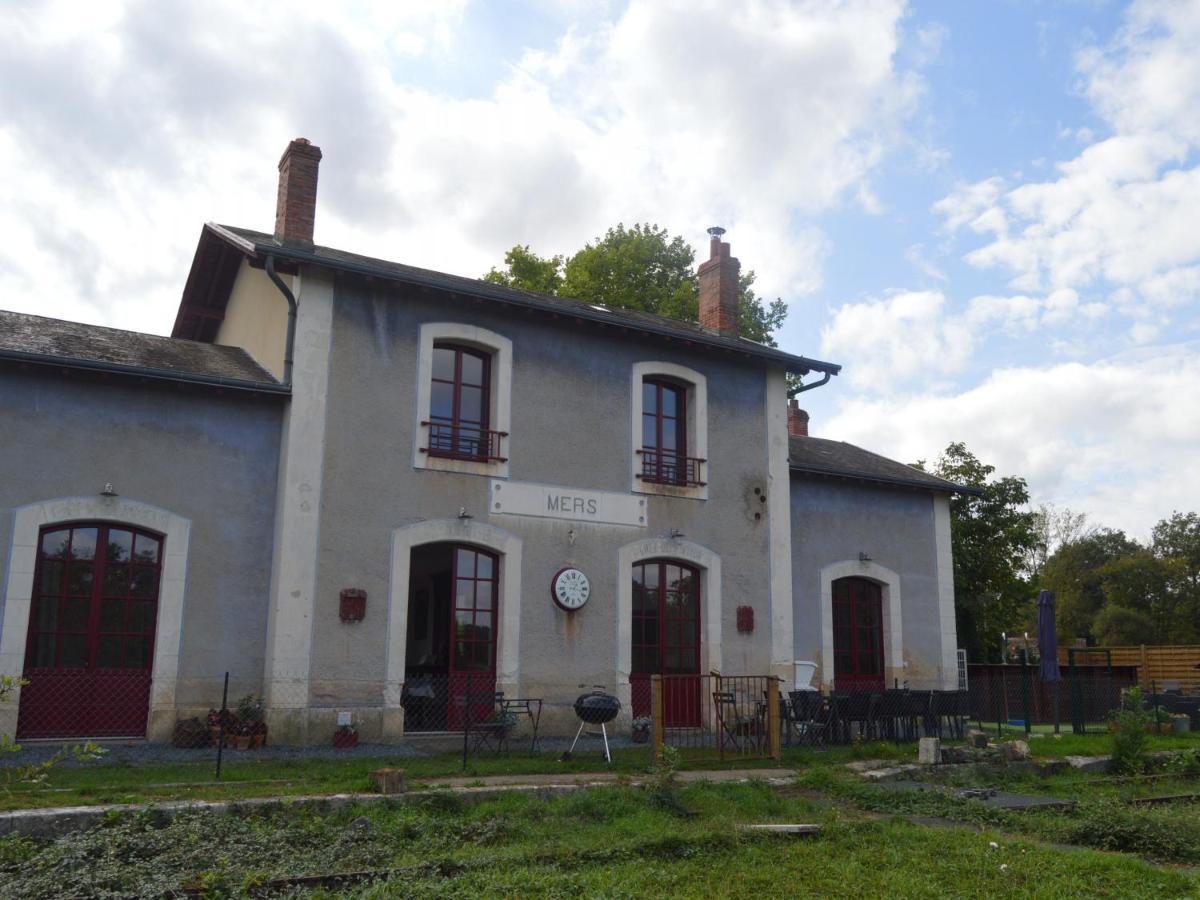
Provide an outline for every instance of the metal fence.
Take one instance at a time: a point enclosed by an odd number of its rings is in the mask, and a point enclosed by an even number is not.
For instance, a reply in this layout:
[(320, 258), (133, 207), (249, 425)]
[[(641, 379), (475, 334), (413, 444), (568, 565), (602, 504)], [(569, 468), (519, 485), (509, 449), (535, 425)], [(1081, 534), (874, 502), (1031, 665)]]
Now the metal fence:
[(969, 670), (970, 718), (983, 730), (1014, 728), (1030, 732), (1041, 726), (1069, 727), (1076, 734), (1106, 732), (1110, 712), (1119, 707), (1122, 691), (1137, 684), (1137, 667), (1096, 664), (1076, 664), (1063, 667), (1060, 682), (1043, 682), (1036, 664), (970, 664)]
[[(780, 678), (755, 674), (730, 676), (711, 673), (707, 675), (652, 676), (648, 681), (650, 700), (649, 706), (655, 755), (660, 755), (665, 745), (688, 751), (689, 756), (710, 756), (722, 760), (732, 758), (781, 758)], [(647, 680), (631, 679), (635, 695), (634, 710), (640, 711), (639, 700), (646, 690)]]

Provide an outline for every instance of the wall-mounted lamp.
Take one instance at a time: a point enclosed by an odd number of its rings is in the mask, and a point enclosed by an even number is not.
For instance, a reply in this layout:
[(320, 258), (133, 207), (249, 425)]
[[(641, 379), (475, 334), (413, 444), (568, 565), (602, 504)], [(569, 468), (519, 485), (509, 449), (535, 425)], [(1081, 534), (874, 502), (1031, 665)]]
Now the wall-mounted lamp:
[(101, 496), (112, 497), (118, 496), (111, 482), (106, 482), (100, 493)]
[(871, 556), (865, 552), (859, 552), (858, 558), (860, 562), (868, 562), (872, 560)]
[(576, 533), (574, 529), (570, 528), (567, 533), (568, 544), (572, 546), (575, 544), (576, 538)]
[(669, 539), (675, 540), (679, 538), (684, 537), (684, 533), (676, 528), (671, 528), (668, 534)]
[(468, 520), (473, 518), (473, 516), (467, 512), (466, 506), (461, 507), (457, 516), (458, 520)]

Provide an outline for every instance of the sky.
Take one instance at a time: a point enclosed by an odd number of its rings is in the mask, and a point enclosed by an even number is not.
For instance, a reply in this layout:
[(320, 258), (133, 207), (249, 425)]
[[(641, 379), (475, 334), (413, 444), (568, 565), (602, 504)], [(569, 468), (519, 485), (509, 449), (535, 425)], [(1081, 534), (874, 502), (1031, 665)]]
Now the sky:
[(813, 435), (849, 441), (903, 461), (934, 460), (950, 441), (961, 441), (999, 474), (1025, 477), (1034, 502), (1068, 508), (1143, 540), (1172, 510), (1200, 510), (1200, 0), (782, 1), (576, 0), (393, 2), (37, 1), (5, 0), (0, 14), (0, 308), (162, 334), (168, 333), (203, 222), (272, 230), (278, 159), (290, 138), (305, 136), (323, 149), (316, 226), (317, 243), (477, 278), (519, 242), (544, 255), (573, 252), (617, 223), (653, 222), (687, 239), (704, 259), (709, 225), (721, 225), (761, 296), (786, 300), (790, 313), (776, 340), (785, 350), (843, 364), (841, 376), (803, 397)]

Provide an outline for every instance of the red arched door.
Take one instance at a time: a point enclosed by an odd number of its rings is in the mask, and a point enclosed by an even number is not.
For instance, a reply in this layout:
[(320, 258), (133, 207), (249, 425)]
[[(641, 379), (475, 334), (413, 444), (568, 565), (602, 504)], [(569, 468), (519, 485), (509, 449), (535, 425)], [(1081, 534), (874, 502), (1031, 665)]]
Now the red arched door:
[(649, 560), (633, 565), (632, 658), (631, 677), (635, 716), (650, 715), (649, 677), (654, 674), (664, 675), (664, 726), (671, 727), (699, 725), (701, 716), (701, 680), (697, 677), (700, 672), (700, 598), (699, 573), (689, 566), (670, 560)]
[(879, 584), (862, 578), (850, 577), (833, 582), (833, 616), (835, 673), (835, 686), (842, 690), (882, 690), (885, 686), (882, 623), (882, 592)]
[(29, 683), (21, 691), (17, 733), (19, 739), (74, 737), (143, 737), (146, 731), (163, 545), (162, 537), (137, 528), (114, 523), (83, 523), (44, 527), (40, 533), (23, 674)]

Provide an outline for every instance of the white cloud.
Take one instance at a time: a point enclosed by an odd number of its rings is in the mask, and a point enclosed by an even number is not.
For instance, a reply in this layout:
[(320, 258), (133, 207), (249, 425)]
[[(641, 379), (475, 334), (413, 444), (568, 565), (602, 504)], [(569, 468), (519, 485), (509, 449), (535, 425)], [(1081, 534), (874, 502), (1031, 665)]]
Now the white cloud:
[(844, 370), (850, 385), (886, 392), (915, 377), (954, 373), (962, 369), (970, 357), (974, 344), (974, 334), (962, 319), (943, 316), (944, 296), (939, 291), (909, 291), (895, 293), (882, 299), (846, 304), (835, 311), (821, 333), (821, 350), (824, 357), (854, 360)]
[[(869, 180), (919, 93), (919, 82), (896, 65), (903, 0), (850, 0), (836, 5), (751, 2), (732, 10), (727, 3), (636, 0), (605, 18), (596, 6), (554, 46), (526, 51), (490, 88), (463, 96), (412, 82), (413, 60), (470, 68), (459, 39), (472, 9), (465, 3), (240, 3), (132, 2), (87, 5), (87, 17), (72, 18), (72, 4), (46, 4), (0, 11), (0, 82), (20, 89), (0, 93), (0, 170), (21, 175), (0, 180), (0, 295), (7, 306), (148, 330), (169, 329), (199, 227), (207, 219), (271, 229), (276, 161), (289, 138), (305, 135), (324, 149), (316, 228), (320, 242), (469, 275), (481, 274), (517, 241), (547, 253), (573, 250), (618, 221), (654, 221), (703, 245), (706, 226), (723, 224), (765, 296), (791, 296), (818, 287), (827, 243), (812, 218), (836, 204), (871, 201)], [(568, 14), (573, 4), (547, 0), (551, 16)]]
[[(1014, 184), (996, 177), (962, 186), (935, 206), (951, 231), (967, 228), (987, 241), (966, 255), (967, 261), (980, 268), (997, 268), (1011, 273), (1010, 286), (1018, 291), (1051, 292), (1065, 289), (1096, 294), (1125, 315), (1146, 316), (1149, 308), (1161, 309), (1193, 303), (1200, 295), (1196, 264), (1200, 259), (1200, 230), (1194, 226), (1200, 204), (1200, 167), (1195, 164), (1200, 142), (1200, 55), (1200, 3), (1171, 1), (1134, 3), (1127, 12), (1126, 24), (1108, 46), (1088, 49), (1077, 59), (1084, 92), (1113, 131), (1098, 141), (1084, 129), (1075, 133), (1089, 144), (1074, 158), (1058, 164), (1052, 180)], [(1139, 321), (1132, 330), (1144, 340), (1150, 325)]]
[(1034, 502), (1050, 502), (1088, 513), (1094, 522), (1122, 528), (1144, 538), (1154, 523), (1174, 509), (1195, 509), (1200, 503), (1200, 417), (1194, 413), (1195, 384), (1200, 383), (1200, 345), (1193, 343), (1161, 347), (1096, 362), (1017, 367), (997, 370), (977, 386), (960, 392), (852, 398), (843, 402), (827, 423), (813, 422), (813, 433), (857, 443), (902, 461), (933, 460), (949, 442), (962, 440), (981, 459), (997, 466), (997, 474), (1026, 477)]

